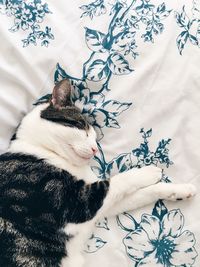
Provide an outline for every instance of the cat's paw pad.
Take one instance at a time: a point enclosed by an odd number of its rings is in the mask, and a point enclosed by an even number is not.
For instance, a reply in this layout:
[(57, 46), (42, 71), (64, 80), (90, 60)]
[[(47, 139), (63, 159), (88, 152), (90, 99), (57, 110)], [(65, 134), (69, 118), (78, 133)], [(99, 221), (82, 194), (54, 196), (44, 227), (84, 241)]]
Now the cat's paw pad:
[(180, 184), (182, 185), (177, 185), (177, 190), (171, 194), (168, 198), (170, 200), (174, 201), (178, 200), (182, 200), (189, 199), (196, 195), (196, 191), (197, 193), (196, 187), (192, 184)]
[(146, 186), (152, 185), (157, 183), (161, 180), (162, 176), (162, 169), (159, 168), (155, 166), (147, 166), (140, 169), (140, 179), (141, 185), (145, 187)]

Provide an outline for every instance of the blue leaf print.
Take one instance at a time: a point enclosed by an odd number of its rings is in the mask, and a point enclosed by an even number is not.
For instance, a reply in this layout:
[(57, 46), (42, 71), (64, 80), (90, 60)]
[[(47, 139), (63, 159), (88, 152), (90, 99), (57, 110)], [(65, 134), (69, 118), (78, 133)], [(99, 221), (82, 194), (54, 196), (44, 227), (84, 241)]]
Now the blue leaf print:
[(199, 44), (198, 39), (194, 36), (190, 34), (189, 37), (190, 42), (194, 45), (198, 45)]
[(180, 14), (177, 12), (175, 12), (175, 16), (177, 24), (181, 27), (187, 29), (185, 30), (189, 30), (189, 22), (190, 22), (189, 18), (186, 14), (185, 10), (185, 6), (183, 6), (181, 14)]
[(158, 159), (159, 163), (165, 163), (166, 165), (167, 168), (168, 166), (173, 164), (172, 160), (171, 162), (168, 156), (169, 149), (167, 147), (169, 144), (171, 140), (172, 139), (168, 139), (166, 140), (162, 140), (160, 141), (156, 150), (154, 154), (156, 159)]
[(90, 4), (86, 5), (82, 5), (80, 8), (83, 12), (81, 16), (82, 17), (84, 17), (89, 16), (92, 20), (94, 16), (99, 16), (106, 13), (106, 8), (104, 4), (104, 0), (97, 0), (95, 1)]
[(166, 7), (164, 1), (162, 4), (157, 7), (157, 11), (156, 14), (159, 18), (161, 20), (169, 16), (172, 10), (166, 10)]
[(94, 233), (89, 239), (86, 246), (85, 252), (90, 253), (94, 253), (96, 252), (104, 246), (107, 242), (103, 240), (99, 237), (94, 236)]
[(129, 153), (123, 153), (125, 154), (120, 154), (117, 158), (113, 159), (112, 162), (113, 163), (112, 166), (114, 170), (114, 164), (116, 164), (117, 169), (119, 172), (123, 172), (128, 170), (132, 167), (132, 163), (131, 154)]
[(143, 37), (145, 42), (154, 42), (154, 37), (153, 39), (154, 34), (157, 35), (162, 33), (164, 29), (164, 24), (160, 21), (166, 18), (170, 15), (171, 11), (166, 9), (165, 3), (163, 3), (156, 8), (156, 6), (145, 0), (142, 0), (142, 4), (138, 6), (135, 8), (136, 12), (136, 15), (140, 17), (136, 21), (136, 25), (140, 25), (138, 24), (141, 20), (142, 23), (146, 25), (146, 33), (142, 34), (142, 39)]
[(112, 46), (112, 50), (117, 51), (124, 51), (128, 46), (130, 47), (131, 45), (135, 45), (134, 49), (135, 47), (136, 49), (135, 40), (134, 38), (136, 33), (135, 31), (132, 32), (128, 30), (128, 31), (121, 32), (114, 37)]
[(118, 122), (114, 117), (112, 114), (108, 114), (107, 112), (106, 121), (106, 126), (110, 128), (114, 128), (119, 129), (120, 127), (119, 123)]
[(152, 133), (152, 129), (148, 130), (146, 133), (143, 131), (142, 130), (143, 134), (145, 134), (145, 138), (147, 138), (151, 137)]
[(110, 0), (109, 3), (112, 7), (110, 13), (111, 16), (112, 14), (120, 9), (125, 8), (127, 8), (127, 0)]
[[(184, 30), (178, 35), (178, 36), (176, 40), (178, 49), (181, 56), (183, 52), (183, 50), (188, 41), (193, 45), (199, 46), (200, 32), (200, 19), (195, 17), (191, 18), (189, 18), (185, 10), (185, 6), (182, 7), (182, 11), (181, 13), (175, 12), (177, 11), (174, 12), (176, 21), (178, 26)], [(199, 12), (197, 8), (196, 7), (197, 2), (195, 1), (193, 1), (193, 16), (197, 15), (196, 14), (196, 11)], [(193, 34), (190, 32), (192, 27), (195, 23), (197, 25), (196, 29), (196, 33), (193, 33)]]
[(106, 230), (110, 230), (108, 226), (108, 220), (105, 216), (104, 219), (100, 221), (97, 221), (95, 224), (97, 228), (102, 228)]
[(103, 42), (105, 38), (105, 34), (102, 33), (102, 32), (94, 30), (87, 28), (86, 27), (85, 37), (86, 35), (86, 43), (89, 49), (95, 52), (105, 52), (106, 50), (103, 46)]
[(116, 219), (117, 221), (117, 225), (123, 230), (129, 233), (130, 232), (131, 232), (139, 226), (139, 225), (136, 221), (132, 215), (126, 212), (125, 212), (122, 214), (118, 215)]
[(64, 72), (64, 68), (63, 70), (60, 65), (58, 64), (60, 63), (57, 63), (56, 68), (56, 72), (54, 74), (54, 81), (57, 82), (61, 81), (63, 79), (67, 78), (67, 75), (65, 71)]
[(42, 46), (48, 47), (50, 41), (54, 39), (54, 35), (51, 31), (51, 28), (46, 26), (44, 30), (40, 30), (40, 25), (43, 21), (46, 15), (51, 13), (48, 7), (48, 3), (44, 3), (40, 0), (32, 0), (28, 1), (22, 0), (8, 0), (6, 1), (0, 1), (0, 13), (4, 14), (10, 17), (14, 17), (14, 25), (8, 30), (13, 33), (14, 33), (20, 30), (29, 31), (28, 38), (22, 39), (23, 47), (26, 47), (32, 44), (36, 46), (39, 41)]
[(122, 103), (118, 101), (114, 100), (107, 100), (109, 101), (104, 101), (104, 104), (103, 102), (102, 106), (104, 109), (105, 110), (110, 112), (111, 114), (112, 112), (114, 116), (118, 116), (119, 115), (126, 110), (133, 104), (131, 103)]
[(108, 76), (109, 70), (109, 69), (106, 62), (100, 59), (97, 59), (91, 64), (87, 70), (87, 76), (86, 76), (88, 80), (95, 81), (95, 82), (100, 81), (104, 79)]
[(112, 54), (111, 54), (109, 58), (108, 59), (108, 65), (112, 73), (116, 75), (121, 75), (128, 74), (134, 70), (130, 69), (128, 61), (120, 54), (116, 52)]
[(103, 164), (105, 164), (104, 171), (104, 177), (108, 178), (108, 177), (112, 176), (117, 173), (120, 172), (126, 171), (130, 169), (131, 168), (133, 164), (132, 165), (131, 153), (124, 153), (122, 154), (121, 154), (115, 158), (113, 158), (110, 162), (106, 163)]
[(107, 112), (107, 111), (101, 108), (97, 108), (91, 113), (91, 117), (92, 115), (94, 119), (94, 125), (95, 125), (101, 128), (106, 127), (104, 126), (111, 128), (120, 128), (120, 127), (115, 117), (111, 112)]
[(182, 52), (185, 46), (185, 45), (187, 42), (189, 35), (188, 31), (185, 31), (181, 32), (179, 36), (177, 37), (177, 41), (176, 39), (178, 50), (179, 48), (180, 55), (182, 55)]
[(168, 211), (166, 207), (163, 202), (164, 201), (159, 200), (155, 205), (152, 212), (152, 215), (156, 216), (159, 220), (162, 220), (164, 215), (168, 212)]

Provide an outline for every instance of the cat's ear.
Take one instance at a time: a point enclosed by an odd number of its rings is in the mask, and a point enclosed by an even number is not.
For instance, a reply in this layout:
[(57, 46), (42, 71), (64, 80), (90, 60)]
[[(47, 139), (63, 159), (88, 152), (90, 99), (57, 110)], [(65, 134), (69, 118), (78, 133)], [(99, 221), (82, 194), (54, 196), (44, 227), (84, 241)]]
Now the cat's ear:
[(51, 101), (52, 105), (57, 109), (61, 109), (67, 106), (72, 106), (73, 104), (71, 100), (71, 90), (72, 92), (70, 81), (66, 79), (64, 79), (56, 84), (53, 90)]

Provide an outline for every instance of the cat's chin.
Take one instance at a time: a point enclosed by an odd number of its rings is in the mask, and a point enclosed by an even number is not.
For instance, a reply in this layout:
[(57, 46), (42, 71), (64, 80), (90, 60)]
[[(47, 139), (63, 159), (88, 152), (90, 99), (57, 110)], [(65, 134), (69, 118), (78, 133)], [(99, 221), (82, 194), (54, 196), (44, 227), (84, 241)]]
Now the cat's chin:
[(80, 154), (77, 150), (76, 151), (74, 147), (70, 145), (71, 146), (69, 146), (71, 151), (77, 159), (86, 163), (90, 161), (92, 159), (93, 155), (84, 155)]

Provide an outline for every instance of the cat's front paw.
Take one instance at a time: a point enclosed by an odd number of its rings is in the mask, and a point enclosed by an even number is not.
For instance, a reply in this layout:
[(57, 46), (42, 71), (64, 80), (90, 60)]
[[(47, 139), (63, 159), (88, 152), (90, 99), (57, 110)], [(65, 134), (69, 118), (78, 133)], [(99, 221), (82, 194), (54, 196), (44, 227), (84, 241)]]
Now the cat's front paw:
[(137, 177), (134, 178), (137, 179), (138, 179), (138, 187), (141, 188), (149, 186), (157, 183), (161, 180), (162, 174), (162, 169), (159, 168), (155, 166), (150, 165), (152, 166), (146, 166), (140, 169), (137, 169)]
[(179, 184), (175, 185), (176, 187), (176, 188), (173, 193), (170, 194), (167, 199), (171, 201), (182, 200), (189, 199), (196, 195), (197, 190), (195, 186), (192, 184), (182, 184), (178, 185)]

